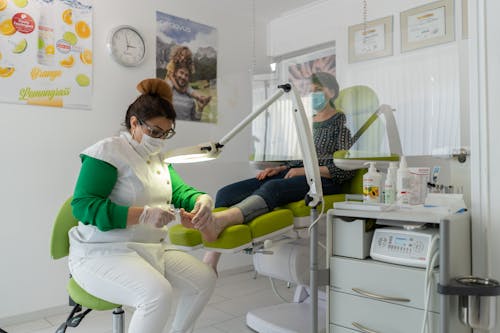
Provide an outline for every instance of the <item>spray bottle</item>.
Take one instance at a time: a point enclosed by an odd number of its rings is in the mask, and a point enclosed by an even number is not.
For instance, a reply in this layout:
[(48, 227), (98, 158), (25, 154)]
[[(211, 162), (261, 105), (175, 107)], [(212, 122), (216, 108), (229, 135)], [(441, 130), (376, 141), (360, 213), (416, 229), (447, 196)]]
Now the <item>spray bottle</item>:
[(397, 163), (395, 162), (390, 162), (386, 179), (384, 185), (384, 203), (387, 204), (392, 204), (396, 201), (397, 187)]
[(400, 165), (397, 171), (397, 180), (396, 184), (397, 190), (397, 200), (398, 204), (409, 204), (410, 178), (410, 174), (407, 165), (405, 157), (401, 155)]
[(370, 165), (368, 172), (363, 175), (363, 202), (370, 203), (380, 203), (380, 191), (381, 175), (377, 171), (375, 167), (375, 162), (366, 162), (365, 165), (368, 164)]

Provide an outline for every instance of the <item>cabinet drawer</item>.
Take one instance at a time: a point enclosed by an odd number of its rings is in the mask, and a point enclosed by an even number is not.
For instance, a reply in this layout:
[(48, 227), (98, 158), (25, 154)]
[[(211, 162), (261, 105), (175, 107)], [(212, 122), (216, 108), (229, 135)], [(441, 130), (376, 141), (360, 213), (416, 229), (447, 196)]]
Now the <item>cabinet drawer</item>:
[[(351, 329), (357, 332), (362, 330), (355, 328), (356, 323), (369, 330), (382, 333), (420, 333), (423, 319), (424, 311), (413, 308), (370, 299), (340, 292), (330, 292), (330, 324), (336, 325)], [(428, 319), (431, 326), (431, 332), (439, 332), (439, 314), (428, 312)], [(337, 327), (333, 332), (337, 333)], [(338, 332), (344, 332), (340, 329)]]
[[(383, 301), (424, 309), (425, 303), (424, 291), (425, 289), (425, 269), (404, 266), (385, 263), (372, 260), (361, 260), (336, 256), (330, 258), (330, 286), (335, 290), (357, 295), (360, 293), (366, 292), (383, 297), (392, 297)], [(439, 297), (436, 290), (438, 274), (434, 272), (432, 284), (429, 310), (439, 313)], [(364, 297), (371, 297), (365, 293)]]

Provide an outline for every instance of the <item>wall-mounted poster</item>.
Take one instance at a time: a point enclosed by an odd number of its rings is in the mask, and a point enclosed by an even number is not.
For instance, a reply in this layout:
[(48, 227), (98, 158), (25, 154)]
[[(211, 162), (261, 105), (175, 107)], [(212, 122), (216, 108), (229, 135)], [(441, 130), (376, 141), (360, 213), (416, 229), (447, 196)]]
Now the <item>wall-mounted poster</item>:
[(335, 42), (326, 45), (323, 45), (314, 50), (304, 50), (301, 55), (300, 55), (283, 60), (283, 63), (286, 69), (286, 76), (282, 79), (287, 80), (294, 84), (294, 85), (302, 97), (310, 95), (311, 89), (311, 74), (319, 72), (326, 72), (336, 77), (336, 65)]
[(90, 108), (92, 92), (92, 0), (0, 0), (0, 102), (75, 108)]
[(217, 90), (216, 86), (217, 72), (217, 53), (216, 49), (217, 33), (215, 28), (186, 19), (174, 16), (157, 11), (156, 16), (157, 24), (156, 49), (156, 74), (157, 78), (165, 79), (173, 89), (173, 102), (177, 115), (177, 120), (196, 121), (211, 123), (217, 123)]

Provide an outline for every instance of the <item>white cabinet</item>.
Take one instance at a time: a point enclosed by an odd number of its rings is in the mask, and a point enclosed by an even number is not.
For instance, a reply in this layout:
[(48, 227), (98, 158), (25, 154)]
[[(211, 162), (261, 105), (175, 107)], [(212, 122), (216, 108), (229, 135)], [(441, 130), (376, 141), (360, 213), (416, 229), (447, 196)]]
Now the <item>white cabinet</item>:
[[(381, 333), (420, 333), (422, 328), (426, 298), (424, 297), (426, 269), (392, 264), (374, 260), (370, 258), (362, 259), (334, 255), (333, 239), (342, 238), (342, 235), (334, 235), (332, 224), (336, 221), (353, 221), (357, 219), (374, 219), (392, 224), (430, 223), (433, 227), (442, 228), (442, 224), (446, 223), (446, 233), (443, 237), (450, 241), (443, 245), (447, 247), (448, 251), (442, 251), (446, 257), (441, 262), (445, 269), (445, 277), (469, 275), (471, 270), (470, 253), (470, 219), (467, 213), (448, 216), (410, 212), (373, 212), (333, 209), (328, 211), (327, 224), (327, 250), (330, 255), (328, 263), (330, 277), (329, 282), (327, 322), (330, 333), (374, 332)], [(437, 294), (437, 283), (439, 279), (439, 269), (435, 268), (433, 275), (433, 280), (427, 314), (430, 329), (429, 333), (471, 333), (470, 329), (460, 323), (457, 316), (458, 310), (456, 297)]]

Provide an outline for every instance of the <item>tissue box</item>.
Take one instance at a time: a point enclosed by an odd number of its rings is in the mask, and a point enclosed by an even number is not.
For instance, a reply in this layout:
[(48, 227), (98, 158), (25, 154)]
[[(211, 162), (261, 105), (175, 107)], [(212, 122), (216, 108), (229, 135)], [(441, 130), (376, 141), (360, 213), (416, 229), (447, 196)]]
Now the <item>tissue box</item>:
[(340, 218), (334, 218), (333, 225), (333, 230), (334, 234), (333, 241), (333, 247), (334, 255), (363, 259), (369, 256), (375, 222), (373, 220), (357, 219), (353, 221), (346, 221)]

